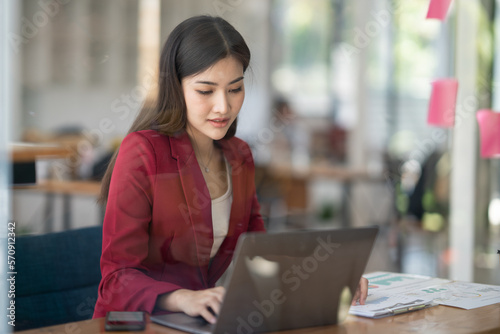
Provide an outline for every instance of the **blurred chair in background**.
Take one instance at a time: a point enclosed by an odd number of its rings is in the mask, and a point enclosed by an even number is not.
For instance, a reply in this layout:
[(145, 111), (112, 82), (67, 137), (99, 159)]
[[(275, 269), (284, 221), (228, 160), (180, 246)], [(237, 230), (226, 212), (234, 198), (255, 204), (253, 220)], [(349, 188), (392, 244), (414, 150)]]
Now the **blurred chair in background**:
[(102, 242), (102, 226), (92, 227), (34, 236), (24, 236), (16, 238), (16, 295), (15, 299), (16, 313), (16, 331), (88, 319), (92, 317), (101, 277), (100, 268), (100, 261)]

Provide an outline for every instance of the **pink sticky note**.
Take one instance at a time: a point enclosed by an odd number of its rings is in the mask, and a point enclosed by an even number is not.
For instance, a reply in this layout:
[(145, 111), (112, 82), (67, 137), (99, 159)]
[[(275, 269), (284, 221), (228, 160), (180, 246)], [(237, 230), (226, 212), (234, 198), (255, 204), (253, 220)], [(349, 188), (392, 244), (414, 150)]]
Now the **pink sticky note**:
[(432, 91), (430, 100), (427, 120), (428, 124), (444, 127), (453, 127), (455, 119), (455, 110), (458, 85), (458, 81), (455, 79), (443, 79), (432, 82)]
[(428, 12), (427, 15), (427, 19), (433, 19), (444, 20), (446, 17), (451, 1), (452, 0), (431, 0), (429, 6)]
[(500, 157), (500, 113), (490, 110), (484, 109), (478, 111), (476, 115), (478, 122), (480, 131), (481, 151), (481, 157), (486, 158), (496, 157)]

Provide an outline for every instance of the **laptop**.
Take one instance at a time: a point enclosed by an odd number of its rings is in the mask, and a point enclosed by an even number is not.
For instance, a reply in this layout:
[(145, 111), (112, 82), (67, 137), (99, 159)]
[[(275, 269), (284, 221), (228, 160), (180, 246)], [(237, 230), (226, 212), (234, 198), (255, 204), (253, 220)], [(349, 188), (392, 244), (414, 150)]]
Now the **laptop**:
[(191, 317), (183, 313), (175, 313), (150, 316), (153, 322), (187, 332), (200, 334), (211, 333), (230, 333), (247, 334), (337, 324), (342, 292), (348, 289), (354, 294), (371, 252), (379, 227), (362, 228), (295, 231), (275, 233), (245, 233), (239, 238), (234, 255), (234, 265), (225, 284), (226, 292), (216, 323), (210, 324), (200, 317)]

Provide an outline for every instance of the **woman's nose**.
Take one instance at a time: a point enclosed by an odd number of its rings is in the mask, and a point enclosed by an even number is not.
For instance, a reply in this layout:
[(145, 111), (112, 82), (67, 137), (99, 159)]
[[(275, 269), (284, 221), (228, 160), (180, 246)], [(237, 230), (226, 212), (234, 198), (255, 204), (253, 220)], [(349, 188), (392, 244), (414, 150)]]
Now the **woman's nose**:
[(222, 114), (227, 113), (230, 109), (230, 105), (228, 97), (226, 93), (224, 92), (219, 93), (221, 94), (217, 94), (214, 106), (214, 111)]

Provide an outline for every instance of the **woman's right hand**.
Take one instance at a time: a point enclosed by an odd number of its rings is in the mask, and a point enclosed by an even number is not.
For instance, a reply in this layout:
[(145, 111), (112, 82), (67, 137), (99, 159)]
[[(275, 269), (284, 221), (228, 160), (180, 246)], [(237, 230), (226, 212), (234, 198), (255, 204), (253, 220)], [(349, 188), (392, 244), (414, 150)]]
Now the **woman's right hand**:
[(198, 291), (185, 289), (180, 289), (159, 297), (157, 302), (159, 307), (166, 310), (176, 312), (183, 312), (191, 316), (201, 316), (208, 322), (212, 324), (216, 322), (216, 317), (219, 313), (224, 296), (225, 290), (223, 286)]

